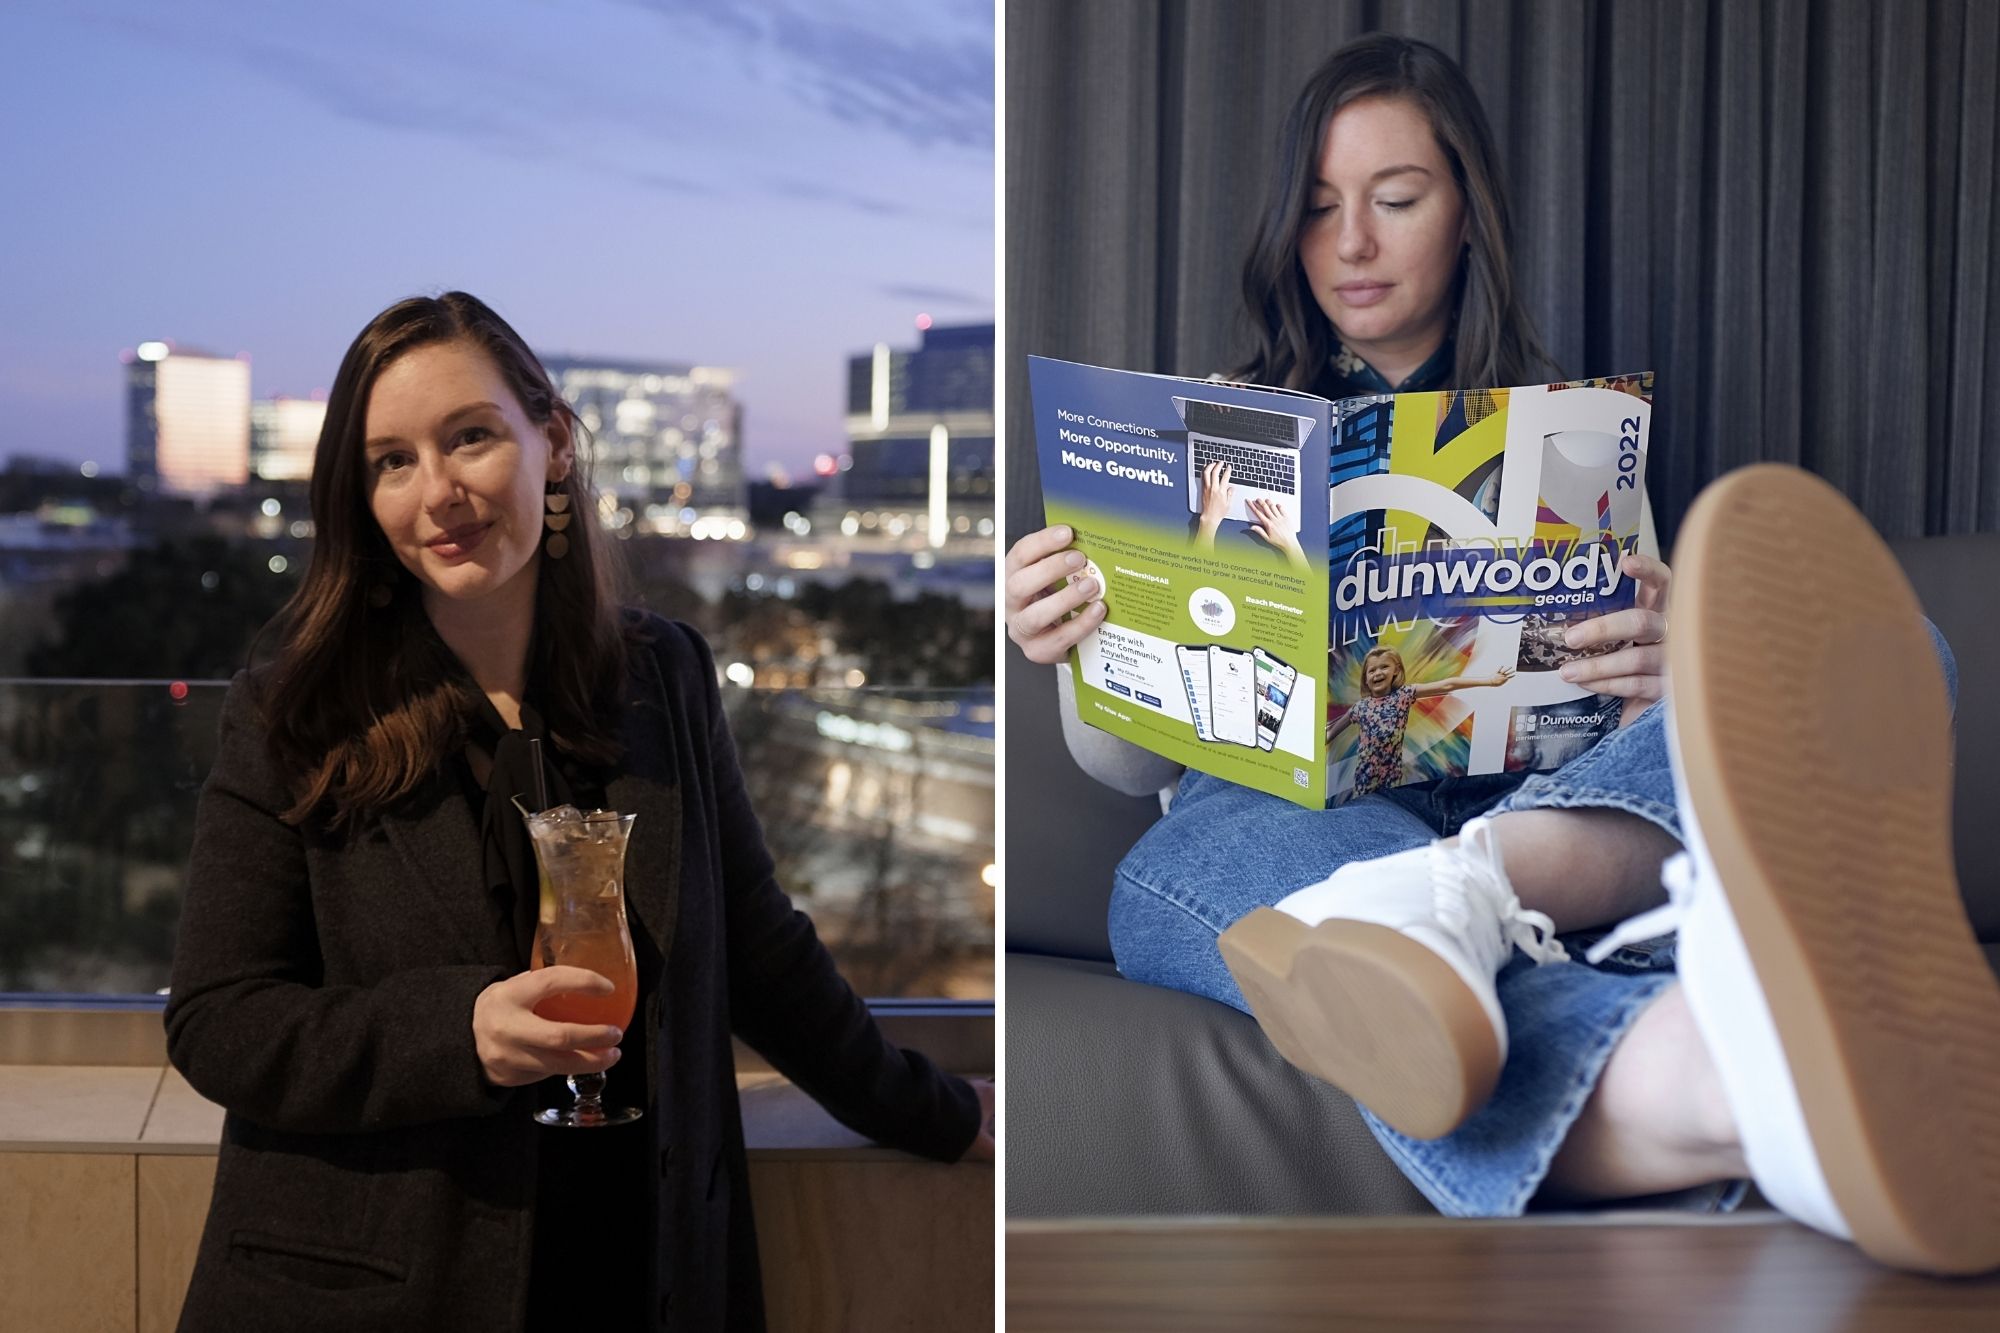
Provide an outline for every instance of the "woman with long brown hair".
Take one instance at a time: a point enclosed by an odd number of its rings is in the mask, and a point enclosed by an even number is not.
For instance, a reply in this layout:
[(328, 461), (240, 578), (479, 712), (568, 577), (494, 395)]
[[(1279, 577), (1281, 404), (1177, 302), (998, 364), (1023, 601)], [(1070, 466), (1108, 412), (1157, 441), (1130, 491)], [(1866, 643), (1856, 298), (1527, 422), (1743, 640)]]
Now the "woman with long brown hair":
[[(991, 1095), (888, 1043), (779, 887), (736, 763), (707, 646), (689, 627), (623, 608), (578, 448), (582, 427), (520, 335), (477, 298), (455, 292), (398, 302), (373, 319), (348, 348), (331, 393), (310, 484), (316, 543), (304, 581), (275, 625), (275, 653), (231, 682), (216, 760), (200, 802), (166, 1021), (170, 1059), (227, 1116), (213, 1199), (182, 1317), (187, 1330), (635, 1327), (762, 1328), (762, 1309), (731, 1045), (733, 1030), (860, 1133), (939, 1160), (991, 1155), (983, 1117)], [(629, 1028), (541, 1017), (549, 1000), (611, 991), (611, 980), (576, 966), (529, 967), (540, 899), (535, 860), (517, 802), (546, 789), (548, 802), (636, 815), (623, 867), (638, 994)], [(554, 1075), (603, 1075), (608, 1104), (641, 1108), (637, 1122), (570, 1132), (535, 1124)]]
[[(1175, 784), (1167, 811), (1119, 865), (1109, 913), (1112, 948), (1124, 976), (1201, 995), (1252, 1013), (1287, 1060), (1351, 1093), (1389, 1156), (1440, 1210), (1453, 1215), (1518, 1215), (1533, 1201), (1606, 1199), (1680, 1192), (1691, 1207), (1732, 1207), (1750, 1173), (1733, 1113), (1674, 977), (1672, 940), (1618, 941), (1588, 964), (1569, 953), (1662, 899), (1661, 866), (1682, 842), (1662, 709), (1667, 569), (1655, 558), (1628, 554), (1623, 569), (1642, 585), (1637, 607), (1571, 629), (1569, 646), (1631, 645), (1563, 666), (1563, 678), (1626, 699), (1622, 727), (1555, 773), (1452, 778), (1395, 786), (1318, 812), (1168, 763), (1074, 720), (1073, 686), (1061, 668), (1065, 737), (1085, 771), (1133, 795)], [(1272, 186), (1241, 280), (1254, 346), (1233, 377), (1337, 396), (1530, 384), (1557, 377), (1520, 297), (1496, 152), (1478, 98), (1454, 61), (1426, 43), (1377, 33), (1338, 49), (1310, 77), (1283, 122)], [(1008, 633), (1033, 662), (1056, 663), (1103, 622), (1101, 595), (1064, 527), (1024, 536), (1007, 555)]]
[[(1341, 48), (1309, 78), (1282, 125), (1270, 191), (1242, 272), (1241, 290), (1255, 347), (1230, 378), (1330, 394), (1453, 386), (1476, 387), (1523, 384), (1559, 374), (1521, 298), (1513, 264), (1510, 213), (1494, 145), (1476, 94), (1454, 62), (1427, 43), (1376, 34)], [(1340, 216), (1340, 185), (1358, 185), (1376, 224), (1364, 236)], [(1342, 246), (1367, 245), (1369, 266), (1355, 273), (1340, 270)], [(1338, 182), (1325, 169), (1365, 157), (1375, 170)]]

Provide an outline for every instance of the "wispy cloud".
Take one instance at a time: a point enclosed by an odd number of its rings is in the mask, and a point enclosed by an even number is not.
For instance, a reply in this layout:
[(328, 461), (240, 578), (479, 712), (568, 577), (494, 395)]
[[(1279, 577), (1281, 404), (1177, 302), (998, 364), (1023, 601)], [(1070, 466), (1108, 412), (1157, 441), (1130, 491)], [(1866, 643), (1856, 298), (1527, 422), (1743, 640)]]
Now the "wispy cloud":
[(411, 26), (385, 32), (371, 23), (365, 33), (320, 31), (305, 27), (261, 33), (238, 24), (115, 8), (76, 11), (79, 19), (182, 54), (238, 67), (293, 91), (334, 116), (402, 133), (442, 135), (508, 156), (540, 160), (554, 155), (561, 145), (543, 108), (515, 99), (464, 96), (463, 71), (438, 67), (435, 37)]
[(889, 283), (877, 287), (880, 292), (895, 299), (911, 301), (934, 306), (954, 306), (968, 308), (990, 309), (992, 305), (991, 297), (956, 289), (921, 284)]
[(772, 0), (750, 7), (733, 0), (628, 0), (671, 21), (695, 25), (738, 46), (753, 59), (773, 59), (780, 84), (850, 124), (884, 129), (919, 145), (945, 144), (990, 152), (994, 143), (993, 40), (992, 7), (981, 0), (922, 0), (899, 4), (850, 0)]
[(837, 204), (873, 216), (886, 218), (911, 216), (915, 212), (909, 207), (838, 187), (833, 187), (794, 178), (772, 178), (767, 182), (769, 190), (782, 197), (803, 202)]
[(669, 173), (645, 169), (605, 168), (611, 170), (619, 170), (631, 181), (646, 188), (681, 195), (712, 195), (717, 192), (710, 186), (698, 181)]
[[(311, 11), (264, 23), (209, 21), (202, 13), (81, 5), (71, 16), (177, 52), (235, 66), (290, 89), (333, 115), (392, 132), (443, 137), (516, 160), (560, 165), (653, 190), (688, 196), (717, 196), (750, 188), (883, 218), (937, 215), (934, 208), (908, 205), (838, 183), (714, 172), (714, 144), (675, 99), (671, 65), (639, 80), (626, 65), (601, 78), (576, 78), (559, 57), (439, 21), (426, 26), (423, 10), (378, 10), (364, 2), (365, 22), (345, 23)], [(891, 133), (917, 146), (992, 148), (991, 10), (967, 0), (898, 11), (896, 1), (864, 10), (850, 0), (811, 7), (791, 0), (745, 9), (715, 0), (616, 0), (626, 13), (639, 10), (665, 20), (655, 52), (693, 60), (736, 57), (775, 95), (802, 98), (808, 109), (849, 127)]]

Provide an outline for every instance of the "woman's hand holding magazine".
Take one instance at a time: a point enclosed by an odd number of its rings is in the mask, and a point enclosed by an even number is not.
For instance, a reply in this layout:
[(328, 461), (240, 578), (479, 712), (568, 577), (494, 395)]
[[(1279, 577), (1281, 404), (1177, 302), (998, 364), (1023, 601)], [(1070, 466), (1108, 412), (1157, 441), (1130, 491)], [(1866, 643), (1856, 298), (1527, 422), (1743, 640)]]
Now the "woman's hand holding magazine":
[(1566, 647), (1579, 650), (1618, 645), (1614, 650), (1565, 663), (1560, 674), (1567, 681), (1627, 700), (1620, 723), (1628, 726), (1645, 708), (1666, 695), (1666, 659), (1667, 607), (1671, 577), (1669, 566), (1655, 558), (1634, 552), (1622, 556), (1620, 571), (1638, 582), (1635, 607), (1575, 624), (1565, 634)]
[(1066, 660), (1069, 650), (1103, 620), (1104, 607), (1097, 581), (1082, 574), (1086, 561), (1083, 553), (1069, 549), (1074, 534), (1069, 527), (1060, 525), (1039, 530), (1022, 538), (1007, 552), (1005, 593), (1007, 633), (1031, 662), (1052, 665)]

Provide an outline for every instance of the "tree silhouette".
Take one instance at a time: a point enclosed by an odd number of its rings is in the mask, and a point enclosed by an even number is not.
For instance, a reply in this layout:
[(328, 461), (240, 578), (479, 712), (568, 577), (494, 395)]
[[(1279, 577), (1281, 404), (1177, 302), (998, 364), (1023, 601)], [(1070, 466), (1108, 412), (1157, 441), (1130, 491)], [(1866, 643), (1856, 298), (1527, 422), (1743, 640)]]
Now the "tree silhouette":
[(107, 578), (77, 585), (56, 599), (56, 638), (27, 654), (27, 673), (36, 677), (229, 679), (243, 665), (254, 634), (284, 605), (304, 569), (298, 558), (282, 573), (271, 572), (267, 550), (233, 544), (219, 537), (201, 536), (182, 542), (167, 541), (133, 557), (124, 568)]

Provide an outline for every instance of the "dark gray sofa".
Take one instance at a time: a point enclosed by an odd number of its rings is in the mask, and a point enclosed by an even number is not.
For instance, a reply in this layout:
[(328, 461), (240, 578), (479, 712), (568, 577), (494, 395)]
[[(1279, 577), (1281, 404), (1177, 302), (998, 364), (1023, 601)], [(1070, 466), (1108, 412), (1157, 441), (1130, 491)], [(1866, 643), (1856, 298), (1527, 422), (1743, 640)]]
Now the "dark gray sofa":
[[(1006, 877), (1007, 1207), (1011, 1217), (1423, 1213), (1431, 1207), (1382, 1154), (1346, 1096), (1285, 1064), (1246, 1015), (1211, 1001), (1124, 980), (1111, 963), (1105, 919), (1114, 866), (1159, 811), (1155, 799), (1123, 797), (1088, 778), (1071, 761), (1061, 739), (1053, 669), (1028, 663), (1010, 646), (1006, 664)], [(1929, 614), (1952, 643), (1960, 667), (1956, 824), (1959, 871), (1975, 929), (2000, 971), (2000, 687), (1986, 666), (2000, 656), (1994, 589), (2000, 585), (2000, 534), (1905, 541), (1896, 549)]]

